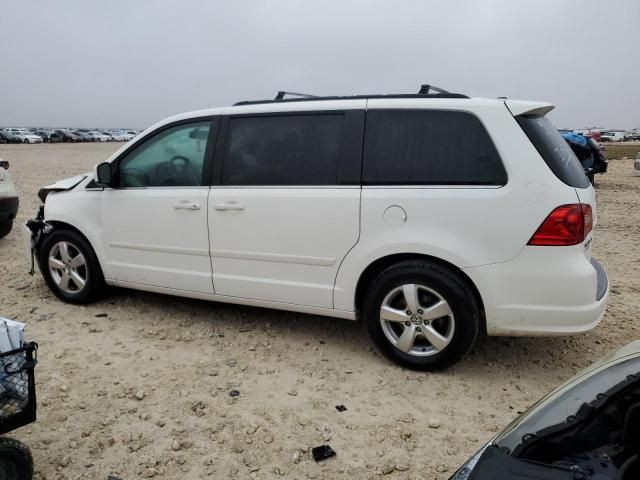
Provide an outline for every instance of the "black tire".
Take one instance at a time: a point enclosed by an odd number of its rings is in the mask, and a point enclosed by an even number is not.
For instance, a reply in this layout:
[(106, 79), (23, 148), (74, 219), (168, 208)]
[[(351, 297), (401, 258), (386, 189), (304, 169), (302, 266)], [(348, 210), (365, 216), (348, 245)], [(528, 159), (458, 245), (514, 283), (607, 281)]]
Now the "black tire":
[(10, 480), (32, 480), (34, 467), (32, 455), (28, 447), (21, 442), (7, 437), (0, 437), (0, 478)]
[[(102, 271), (94, 251), (86, 239), (75, 231), (63, 229), (58, 229), (45, 236), (39, 248), (38, 259), (40, 270), (48, 286), (55, 295), (62, 300), (69, 303), (80, 304), (90, 303), (99, 298), (104, 290), (104, 279)], [(83, 254), (85, 265), (80, 272), (85, 280), (85, 285), (81, 288), (77, 287), (77, 291), (69, 292), (62, 289), (53, 278), (49, 266), (49, 257), (56, 245), (61, 241), (68, 242), (79, 253)]]
[[(365, 295), (363, 309), (364, 321), (369, 335), (377, 349), (389, 359), (407, 368), (422, 370), (438, 370), (446, 368), (459, 361), (474, 345), (480, 329), (480, 309), (470, 286), (456, 272), (442, 265), (426, 261), (404, 261), (387, 268), (374, 279)], [(407, 284), (414, 284), (426, 291), (420, 295), (430, 295), (427, 291), (431, 291), (447, 302), (453, 315), (453, 321), (448, 317), (432, 320), (431, 326), (435, 328), (437, 322), (444, 321), (448, 325), (453, 324), (453, 332), (448, 344), (439, 351), (434, 348), (434, 352), (426, 356), (404, 352), (394, 345), (385, 332), (381, 323), (380, 310), (383, 302), (395, 289)], [(408, 323), (389, 324), (403, 329), (416, 326), (417, 331), (425, 327), (419, 323), (413, 325), (414, 315)], [(425, 352), (431, 348), (425, 337), (421, 337), (426, 347), (420, 349)], [(400, 303), (398, 309), (408, 308)]]
[(8, 235), (12, 229), (13, 224), (13, 220), (11, 219), (0, 222), (0, 239)]

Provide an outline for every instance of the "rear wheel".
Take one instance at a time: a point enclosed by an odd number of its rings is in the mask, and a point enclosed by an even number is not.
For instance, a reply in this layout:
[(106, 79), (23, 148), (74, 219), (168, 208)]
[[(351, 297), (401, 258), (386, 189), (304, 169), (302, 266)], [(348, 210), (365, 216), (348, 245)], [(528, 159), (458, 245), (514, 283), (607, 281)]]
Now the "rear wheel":
[(9, 234), (12, 229), (13, 224), (13, 220), (9, 220), (5, 220), (1, 222), (0, 223), (0, 238), (2, 238)]
[(33, 459), (29, 448), (21, 442), (10, 438), (0, 437), (0, 480), (31, 480), (33, 477)]
[(61, 299), (67, 302), (83, 304), (93, 302), (103, 291), (104, 281), (101, 269), (95, 253), (90, 245), (81, 235), (73, 230), (55, 230), (44, 238), (39, 251), (39, 266), (45, 280), (52, 292)]
[(425, 261), (408, 261), (399, 263), (384, 270), (372, 283), (365, 296), (363, 312), (368, 333), (377, 348), (390, 359), (406, 367), (425, 370), (443, 369), (459, 361), (473, 346), (479, 331), (480, 311), (470, 287), (458, 274), (443, 266)]

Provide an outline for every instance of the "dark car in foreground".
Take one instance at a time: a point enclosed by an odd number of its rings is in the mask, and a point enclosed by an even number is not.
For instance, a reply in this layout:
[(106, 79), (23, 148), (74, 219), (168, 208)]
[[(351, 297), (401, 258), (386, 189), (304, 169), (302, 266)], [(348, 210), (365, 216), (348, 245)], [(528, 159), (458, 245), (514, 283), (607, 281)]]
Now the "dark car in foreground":
[(607, 356), (577, 375), (542, 399), (495, 437), (457, 471), (449, 480), (484, 480), (491, 479), (514, 480), (634, 480), (640, 477), (640, 341), (636, 341)]

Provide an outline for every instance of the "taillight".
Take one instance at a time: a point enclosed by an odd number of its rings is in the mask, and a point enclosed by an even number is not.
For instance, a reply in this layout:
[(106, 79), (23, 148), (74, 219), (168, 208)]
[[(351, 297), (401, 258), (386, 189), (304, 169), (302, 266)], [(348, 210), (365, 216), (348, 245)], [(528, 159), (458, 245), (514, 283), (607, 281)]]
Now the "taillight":
[(592, 230), (593, 226), (593, 220), (592, 207), (587, 204), (581, 204), (583, 212), (584, 220), (584, 236), (583, 241), (587, 237)]
[(543, 222), (528, 242), (528, 245), (537, 246), (565, 246), (576, 245), (582, 243), (591, 231), (593, 226), (593, 219), (591, 206), (587, 204), (569, 204), (556, 207)]

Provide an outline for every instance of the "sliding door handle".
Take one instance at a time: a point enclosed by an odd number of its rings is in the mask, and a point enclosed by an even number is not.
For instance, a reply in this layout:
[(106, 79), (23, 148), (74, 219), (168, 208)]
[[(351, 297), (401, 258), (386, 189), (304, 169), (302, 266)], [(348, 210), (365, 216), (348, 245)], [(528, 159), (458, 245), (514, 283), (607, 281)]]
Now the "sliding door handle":
[(187, 202), (180, 202), (176, 204), (173, 205), (173, 208), (177, 210), (200, 210), (201, 207), (199, 203), (186, 201)]
[(240, 203), (232, 201), (231, 202), (215, 204), (215, 209), (219, 211), (234, 210), (244, 210), (244, 205)]

